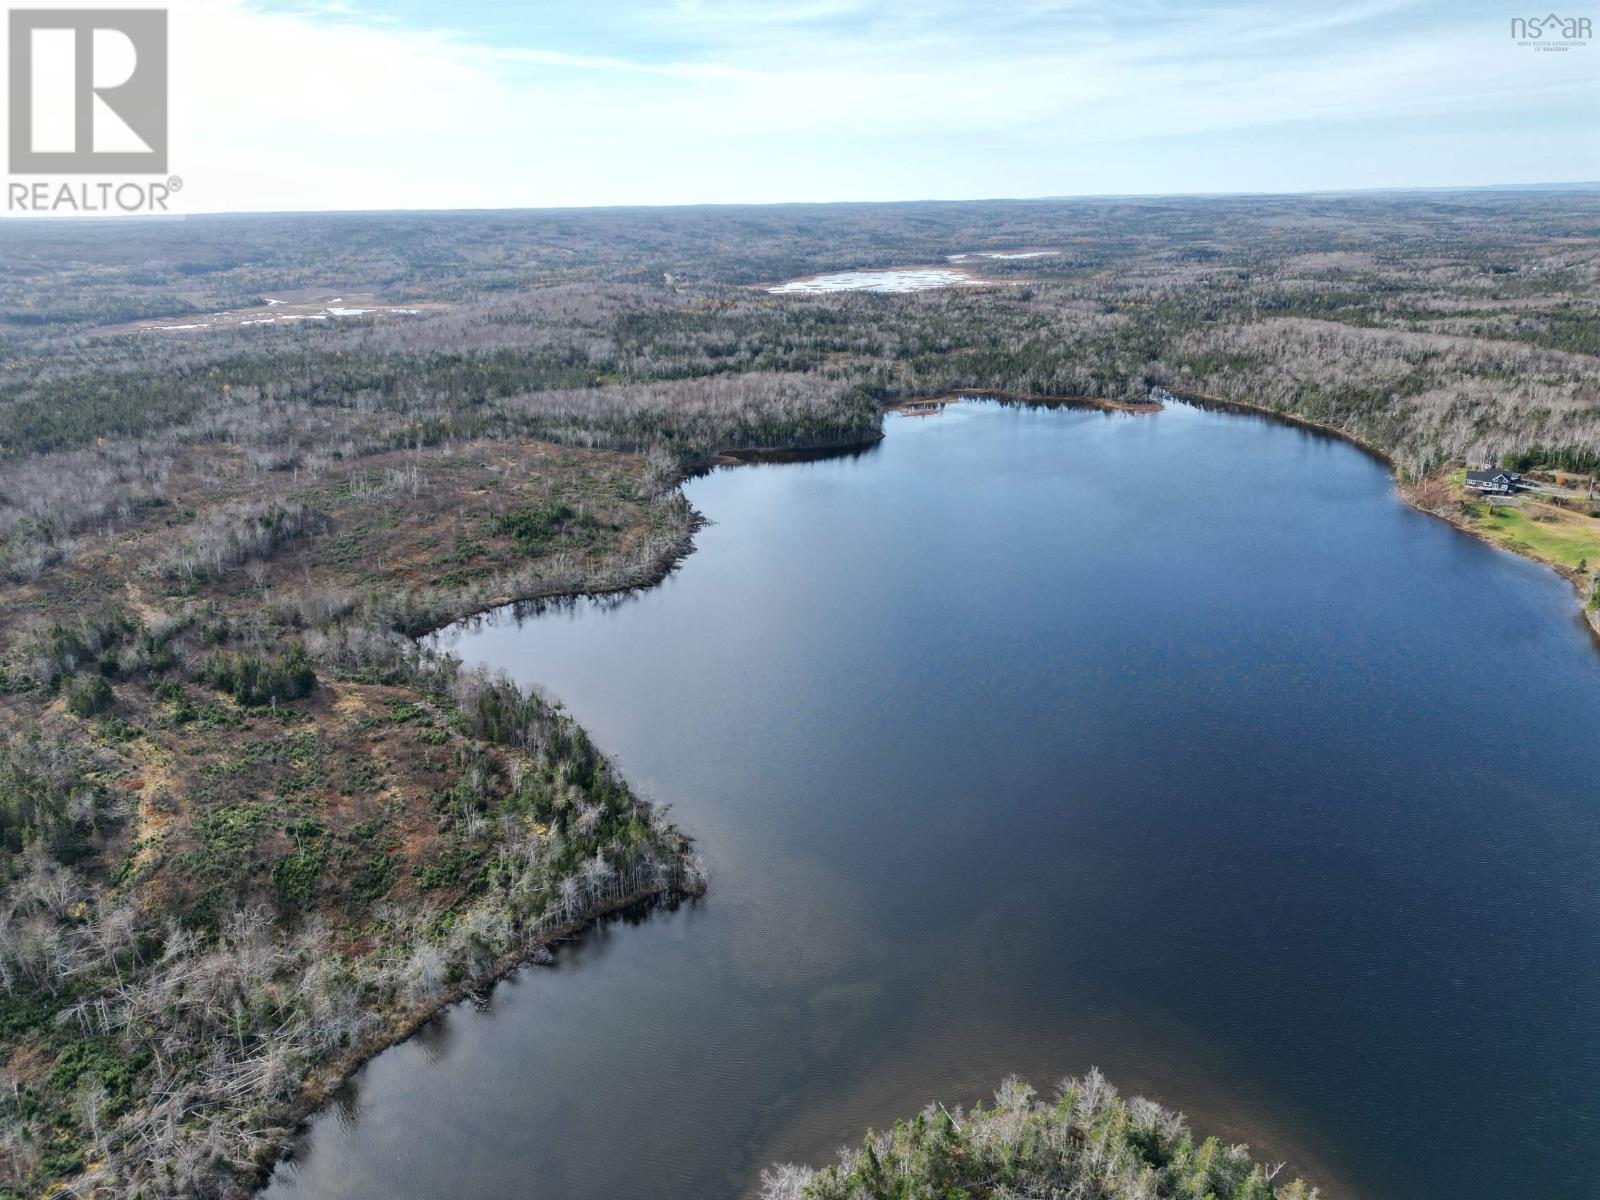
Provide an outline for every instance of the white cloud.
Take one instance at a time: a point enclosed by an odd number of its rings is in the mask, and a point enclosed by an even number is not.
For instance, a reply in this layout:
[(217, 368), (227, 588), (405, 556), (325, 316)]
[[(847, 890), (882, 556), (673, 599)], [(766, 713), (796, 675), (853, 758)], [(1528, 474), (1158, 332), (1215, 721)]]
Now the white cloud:
[[(1576, 144), (1559, 166), (1544, 159), (1558, 124), (1596, 105), (1600, 77), (1585, 54), (1533, 54), (1509, 45), (1501, 19), (1451, 20), (1413, 5), (1333, 4), (1306, 16), (1243, 4), (1202, 10), (1036, 3), (1000, 8), (932, 1), (916, 9), (885, 3), (814, 2), (770, 7), (714, 2), (651, 5), (627, 17), (629, 37), (612, 53), (579, 52), (545, 12), (514, 45), (447, 28), (410, 28), (370, 8), (339, 4), (268, 10), (249, 0), (176, 0), (171, 4), (173, 169), (186, 178), (185, 203), (194, 211), (226, 209), (454, 207), (981, 195), (1124, 191), (1476, 182), (1600, 176), (1600, 146)], [(1354, 121), (1390, 123), (1392, 138), (1371, 143), (1369, 162), (1329, 162), (1319, 175), (1302, 155), (1280, 165), (1247, 159), (1251, 141), (1290, 126), (1334, 145)], [(1450, 122), (1452, 148), (1475, 113), (1484, 119), (1480, 150), (1433, 180), (1403, 175), (1433, 123)], [(1142, 160), (1152, 143), (1175, 146), (1188, 174), (1163, 176)], [(1236, 179), (1198, 167), (1212, 144), (1228, 149)]]

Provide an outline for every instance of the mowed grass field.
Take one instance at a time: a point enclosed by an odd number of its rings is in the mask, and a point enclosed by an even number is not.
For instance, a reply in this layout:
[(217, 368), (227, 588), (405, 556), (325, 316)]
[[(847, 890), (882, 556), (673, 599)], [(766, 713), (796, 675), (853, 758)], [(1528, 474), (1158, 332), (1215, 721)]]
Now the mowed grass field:
[(1572, 570), (1600, 568), (1600, 517), (1591, 516), (1585, 508), (1569, 509), (1523, 494), (1515, 504), (1492, 505), (1485, 500), (1479, 500), (1463, 489), (1464, 473), (1456, 472), (1454, 481), (1461, 490), (1463, 509), (1471, 515), (1474, 529), (1499, 545), (1519, 553)]

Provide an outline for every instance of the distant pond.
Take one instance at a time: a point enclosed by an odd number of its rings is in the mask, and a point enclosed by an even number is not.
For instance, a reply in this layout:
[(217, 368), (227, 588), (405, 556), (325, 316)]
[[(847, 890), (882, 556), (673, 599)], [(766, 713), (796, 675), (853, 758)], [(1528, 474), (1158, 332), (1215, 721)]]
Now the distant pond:
[(1404, 507), (1384, 467), (1347, 444), (1267, 420), (1174, 406), (1153, 417), (961, 403), (934, 417), (894, 417), (879, 448), (851, 458), (717, 470), (686, 489), (713, 523), (667, 583), (620, 604), (576, 603), (522, 621), (506, 613), (447, 634), (451, 648), (558, 695), (635, 782), (698, 838), (712, 876), (704, 901), (606, 926), (497, 987), (484, 1011), (462, 1006), (362, 1070), (272, 1179), (270, 1200), (740, 1197), (773, 1159), (813, 1161), (933, 1099), (971, 1103), (1014, 1072), (1042, 1087), (1091, 1066), (1315, 1181), (1335, 1200), (1591, 1200), (1600, 1131), (1600, 662), (1563, 581)]

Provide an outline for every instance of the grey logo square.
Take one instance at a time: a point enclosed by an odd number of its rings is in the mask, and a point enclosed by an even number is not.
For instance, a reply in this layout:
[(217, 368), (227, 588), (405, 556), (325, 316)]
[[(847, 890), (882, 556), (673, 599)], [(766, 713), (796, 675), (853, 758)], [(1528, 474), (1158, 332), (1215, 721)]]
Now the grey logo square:
[(91, 173), (165, 173), (168, 153), (168, 60), (166, 10), (96, 9), (42, 10), (12, 9), (9, 24), (9, 163), (12, 174)]

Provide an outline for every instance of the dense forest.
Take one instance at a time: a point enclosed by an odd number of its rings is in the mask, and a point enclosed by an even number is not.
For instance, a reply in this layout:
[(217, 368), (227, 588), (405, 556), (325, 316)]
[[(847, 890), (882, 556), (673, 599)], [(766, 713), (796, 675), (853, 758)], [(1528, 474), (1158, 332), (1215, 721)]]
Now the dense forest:
[(762, 1200), (1003, 1200), (1026, 1197), (1091, 1197), (1104, 1200), (1314, 1200), (1318, 1193), (1299, 1180), (1278, 1184), (1280, 1169), (1252, 1161), (1246, 1147), (1225, 1145), (1213, 1137), (1196, 1144), (1182, 1117), (1145, 1098), (1123, 1099), (1097, 1070), (1081, 1078), (1063, 1080), (1053, 1100), (1045, 1100), (1017, 1078), (1006, 1080), (990, 1105), (976, 1104), (969, 1112), (936, 1104), (882, 1134), (868, 1134), (861, 1147), (842, 1150), (838, 1164), (819, 1170), (791, 1165), (770, 1169), (763, 1174)]
[[(193, 218), (168, 222), (7, 222), (0, 240), (0, 1000), (0, 1195), (31, 1196), (64, 1182), (83, 1194), (206, 1197), (248, 1193), (305, 1110), (353, 1064), (456, 996), (602, 913), (696, 893), (703, 884), (691, 845), (554, 704), (428, 651), (417, 635), (512, 600), (625, 590), (656, 581), (690, 550), (697, 521), (676, 484), (731, 452), (852, 447), (879, 438), (885, 402), (966, 390), (1143, 401), (1157, 388), (1275, 410), (1336, 428), (1387, 453), (1411, 479), (1486, 462), (1592, 470), (1600, 453), (1600, 193), (1555, 190), (1321, 197)], [(1109, 1100), (1065, 1124), (1030, 1102), (972, 1114), (961, 1130), (898, 1132), (874, 1151), (881, 1162), (926, 1160), (930, 1137), (1001, 1144), (1013, 1124), (1056, 1137), (1111, 1121), (1129, 1180), (1210, 1155), (1236, 1195), (1263, 1195), (1242, 1158), (1190, 1145), (1142, 1106)], [(977, 284), (908, 294), (772, 294), (767, 287), (797, 276), (1028, 249), (1038, 256), (962, 258)], [(867, 1195), (856, 1165), (803, 1183), (810, 1195)]]

